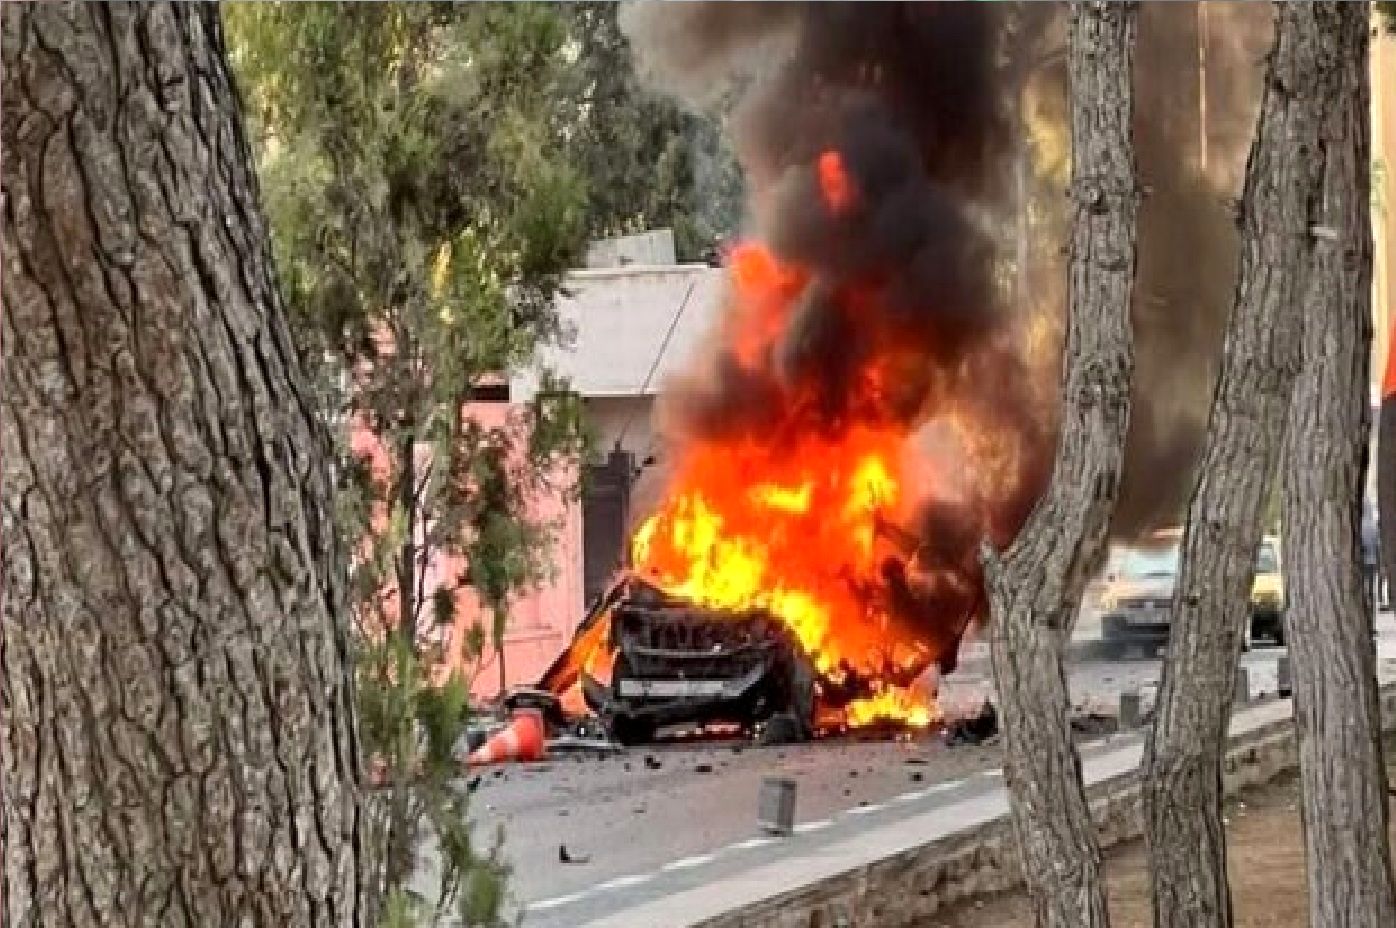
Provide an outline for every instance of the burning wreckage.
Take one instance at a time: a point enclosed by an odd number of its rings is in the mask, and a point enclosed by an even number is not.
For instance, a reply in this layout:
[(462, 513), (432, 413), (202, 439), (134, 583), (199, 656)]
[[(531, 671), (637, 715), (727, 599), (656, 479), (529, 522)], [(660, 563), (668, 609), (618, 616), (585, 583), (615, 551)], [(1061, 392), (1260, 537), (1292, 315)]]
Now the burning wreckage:
[(660, 395), (655, 424), (663, 443), (664, 495), (631, 537), (627, 570), (596, 603), (540, 684), (575, 716), (594, 712), (619, 741), (644, 742), (665, 724), (725, 722), (788, 739), (886, 721), (923, 728), (938, 719), (934, 680), (952, 668), (966, 627), (984, 614), (980, 546), (1005, 547), (1022, 523), (1045, 482), (1052, 430), (1039, 393), (1055, 366), (1025, 306), (1008, 311), (996, 262), (995, 216), (1015, 148), (1003, 102), (1017, 96), (1020, 78), (994, 53), (1005, 15), (992, 4), (886, 4), (874, 15), (861, 6), (697, 4), (671, 10), (639, 4), (622, 14), (631, 42), (663, 88), (700, 102), (722, 73), (743, 71), (778, 36), (788, 51), (781, 65), (747, 85), (731, 124), (748, 183), (749, 231), (726, 255), (728, 285), (719, 325), (707, 347)]
[(573, 644), (547, 671), (539, 688), (560, 695), (571, 693), (574, 709), (577, 694), (615, 740), (623, 744), (647, 743), (665, 725), (725, 723), (760, 735), (769, 744), (805, 740), (821, 730), (884, 719), (923, 728), (933, 720), (928, 705), (911, 700), (908, 690), (885, 690), (888, 681), (909, 688), (917, 675), (909, 667), (871, 678), (846, 665), (822, 675), (796, 635), (776, 616), (761, 607), (739, 612), (706, 608), (672, 596), (636, 575), (621, 576), (587, 614)]
[[(868, 434), (797, 440), (795, 456), (777, 455), (760, 446), (690, 448), (690, 470), (672, 482), (667, 500), (633, 535), (629, 568), (594, 603), (567, 649), (546, 672), (538, 687), (554, 695), (571, 715), (594, 714), (616, 741), (648, 742), (662, 726), (725, 723), (780, 743), (882, 722), (923, 729), (939, 719), (932, 686), (939, 675), (953, 671), (961, 638), (983, 605), (974, 547), (947, 533), (950, 546), (928, 545), (891, 520), (904, 486), (888, 464), (897, 436)], [(944, 505), (933, 509), (946, 527), (958, 519), (975, 526), (965, 507)], [(737, 472), (714, 467), (706, 454), (737, 456), (745, 466)], [(742, 480), (741, 472), (764, 474), (762, 481)]]
[(812, 663), (784, 624), (763, 609), (733, 614), (708, 610), (670, 596), (637, 576), (622, 576), (594, 606), (578, 630), (577, 643), (550, 668), (541, 685), (552, 692), (579, 694), (589, 710), (595, 713), (611, 736), (624, 745), (650, 741), (659, 727), (679, 723), (728, 723), (744, 726), (767, 725), (783, 730), (784, 740), (799, 740), (811, 734), (814, 721), (815, 680)]

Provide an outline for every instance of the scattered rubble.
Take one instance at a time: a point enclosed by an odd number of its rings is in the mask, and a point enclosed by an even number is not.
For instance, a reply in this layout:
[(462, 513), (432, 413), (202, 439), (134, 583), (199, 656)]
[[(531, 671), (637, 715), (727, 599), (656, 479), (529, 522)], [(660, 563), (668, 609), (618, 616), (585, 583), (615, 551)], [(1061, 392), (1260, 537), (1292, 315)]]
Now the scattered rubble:
[(985, 700), (976, 714), (956, 719), (946, 724), (944, 737), (946, 745), (969, 744), (982, 744), (998, 734), (999, 728), (997, 710), (991, 702)]
[(624, 753), (626, 749), (621, 745), (604, 738), (591, 738), (572, 735), (563, 735), (546, 740), (546, 749), (548, 754), (559, 753), (563, 754), (572, 753), (593, 754), (599, 757), (619, 753)]
[(580, 856), (575, 855), (569, 852), (565, 844), (560, 844), (558, 853), (560, 862), (564, 864), (587, 864), (591, 859), (590, 855)]

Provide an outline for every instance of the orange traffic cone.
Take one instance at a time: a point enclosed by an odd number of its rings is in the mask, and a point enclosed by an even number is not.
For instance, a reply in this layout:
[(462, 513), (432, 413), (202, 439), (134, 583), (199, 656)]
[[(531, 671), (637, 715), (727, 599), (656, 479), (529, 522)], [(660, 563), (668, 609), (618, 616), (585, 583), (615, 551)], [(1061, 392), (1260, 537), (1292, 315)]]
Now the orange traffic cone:
[(482, 746), (469, 755), (467, 763), (472, 766), (509, 761), (527, 762), (540, 759), (544, 752), (544, 731), (541, 711), (534, 709), (520, 709), (514, 713), (511, 723), (502, 731), (494, 735)]

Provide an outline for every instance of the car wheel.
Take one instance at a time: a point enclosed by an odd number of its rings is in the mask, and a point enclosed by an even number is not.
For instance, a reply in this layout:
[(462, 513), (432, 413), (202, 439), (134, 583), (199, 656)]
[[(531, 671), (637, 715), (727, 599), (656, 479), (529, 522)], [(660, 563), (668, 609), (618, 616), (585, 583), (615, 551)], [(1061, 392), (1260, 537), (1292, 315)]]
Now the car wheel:
[(769, 746), (791, 744), (806, 741), (805, 726), (793, 712), (780, 712), (770, 717), (763, 726), (759, 743)]

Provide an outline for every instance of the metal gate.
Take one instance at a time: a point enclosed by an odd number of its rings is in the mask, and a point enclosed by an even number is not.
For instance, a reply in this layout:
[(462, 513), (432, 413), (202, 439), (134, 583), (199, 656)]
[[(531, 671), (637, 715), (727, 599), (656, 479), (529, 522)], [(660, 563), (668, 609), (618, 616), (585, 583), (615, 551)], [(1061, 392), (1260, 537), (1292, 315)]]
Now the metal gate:
[(584, 601), (590, 603), (603, 592), (616, 570), (624, 564), (626, 556), (626, 531), (628, 522), (630, 493), (634, 472), (634, 457), (632, 453), (617, 449), (610, 452), (604, 461), (588, 465), (583, 486), (582, 512), (583, 522), (583, 565)]

